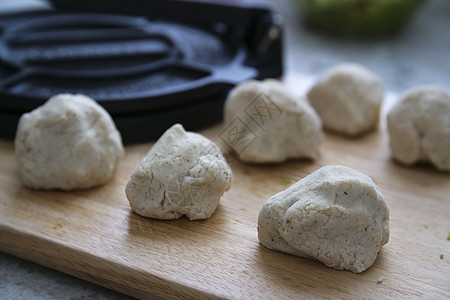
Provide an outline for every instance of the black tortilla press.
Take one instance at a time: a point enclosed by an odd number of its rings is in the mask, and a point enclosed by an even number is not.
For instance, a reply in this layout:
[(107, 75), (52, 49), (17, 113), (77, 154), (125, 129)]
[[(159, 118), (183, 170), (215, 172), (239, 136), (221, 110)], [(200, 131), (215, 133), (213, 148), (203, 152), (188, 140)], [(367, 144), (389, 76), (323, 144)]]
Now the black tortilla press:
[(282, 27), (280, 17), (264, 6), (246, 4), (240, 1), (224, 2), (217, 1), (209, 2), (170, 0), (128, 0), (124, 1), (88, 0), (52, 0), (52, 9), (0, 15), (0, 137), (13, 139), (20, 116), (46, 102), (51, 96), (61, 93), (80, 93), (92, 97), (112, 115), (125, 143), (152, 141), (174, 123), (180, 122), (189, 130), (197, 130), (220, 121), (223, 113), (223, 103), (229, 90), (243, 80), (282, 76)]

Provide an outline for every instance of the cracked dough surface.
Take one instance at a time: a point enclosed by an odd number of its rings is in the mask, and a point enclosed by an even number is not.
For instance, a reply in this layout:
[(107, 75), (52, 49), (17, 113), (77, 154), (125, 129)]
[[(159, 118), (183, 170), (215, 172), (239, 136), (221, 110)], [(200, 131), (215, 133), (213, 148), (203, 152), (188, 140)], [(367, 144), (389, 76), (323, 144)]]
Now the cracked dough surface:
[(135, 212), (143, 216), (158, 219), (176, 219), (186, 215), (190, 220), (205, 219), (211, 217), (219, 203), (221, 197), (230, 187), (232, 179), (232, 172), (225, 159), (219, 147), (213, 142), (199, 134), (192, 132), (186, 132), (180, 124), (175, 124), (164, 133), (150, 150), (132, 174), (126, 186), (125, 192), (131, 207)]
[(24, 185), (38, 189), (60, 189), (67, 190), (87, 188), (103, 184), (112, 177), (117, 164), (124, 151), (120, 134), (117, 130), (109, 114), (91, 98), (82, 95), (60, 94), (51, 98), (42, 106), (22, 116), (19, 122), (15, 140), (15, 154), (18, 165), (19, 176)]
[(344, 166), (326, 166), (314, 172), (296, 183), (287, 189), (273, 196), (267, 200), (260, 212), (258, 220), (258, 236), (261, 244), (268, 248), (303, 257), (317, 259), (329, 267), (347, 270), (357, 273), (363, 272), (373, 264), (382, 245), (387, 244), (389, 237), (389, 213), (387, 205), (376, 185), (367, 175)]
[(319, 147), (323, 138), (322, 125), (319, 117), (306, 100), (302, 99), (297, 99), (277, 80), (267, 79), (263, 81), (252, 80), (240, 84), (231, 91), (225, 103), (224, 112), (224, 125), (225, 141), (237, 154), (241, 161), (256, 163), (267, 163), (282, 162), (291, 158), (317, 158), (319, 151)]
[(356, 136), (374, 129), (378, 125), (380, 107), (383, 98), (384, 90), (381, 82), (378, 77), (365, 67), (356, 63), (338, 64), (327, 70), (320, 77), (318, 81), (309, 91), (307, 96), (312, 106), (320, 117), (325, 128), (331, 131), (345, 135), (352, 136)]
[(419, 161), (429, 161), (438, 169), (444, 171), (450, 171), (450, 94), (440, 86), (428, 85), (422, 86), (406, 91), (390, 111), (387, 117), (390, 140), (390, 148), (393, 155), (400, 162), (407, 165), (411, 165)]

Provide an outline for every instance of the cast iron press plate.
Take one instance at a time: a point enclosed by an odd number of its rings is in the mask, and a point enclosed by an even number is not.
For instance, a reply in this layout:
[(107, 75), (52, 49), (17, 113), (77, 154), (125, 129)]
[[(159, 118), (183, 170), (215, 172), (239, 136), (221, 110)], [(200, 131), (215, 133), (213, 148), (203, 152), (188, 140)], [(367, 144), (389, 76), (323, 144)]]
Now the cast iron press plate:
[[(247, 42), (258, 33), (247, 27), (237, 32), (235, 27), (223, 23), (195, 26), (170, 20), (99, 13), (46, 12), (37, 14), (12, 16), (1, 20), (0, 53), (0, 133), (2, 137), (13, 138), (20, 115), (41, 105), (52, 96), (59, 93), (80, 93), (92, 97), (111, 114), (125, 142), (135, 142), (148, 141), (156, 138), (173, 123), (180, 122), (188, 129), (196, 130), (221, 120), (224, 99), (230, 88), (241, 81), (253, 78), (281, 76), (281, 45), (272, 45), (258, 58), (258, 48)], [(262, 43), (264, 43), (264, 33), (260, 33)]]

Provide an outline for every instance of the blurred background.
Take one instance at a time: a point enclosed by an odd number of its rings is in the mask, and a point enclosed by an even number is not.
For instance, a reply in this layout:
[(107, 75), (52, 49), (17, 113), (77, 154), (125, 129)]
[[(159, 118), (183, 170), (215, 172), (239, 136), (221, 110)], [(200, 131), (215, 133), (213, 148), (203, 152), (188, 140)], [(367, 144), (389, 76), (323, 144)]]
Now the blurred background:
[[(332, 65), (343, 62), (352, 61), (363, 64), (379, 76), (385, 85), (386, 90), (395, 93), (416, 85), (430, 83), (438, 84), (448, 89), (450, 88), (450, 34), (448, 30), (450, 26), (450, 1), (442, 0), (433, 0), (425, 1), (417, 10), (410, 20), (405, 20), (405, 26), (399, 30), (383, 35), (370, 34), (353, 36), (345, 35), (324, 30), (313, 30), (305, 25), (295, 3), (299, 0), (267, 1), (266, 2), (274, 4), (274, 8), (284, 17), (286, 24), (286, 69), (288, 73), (295, 72), (316, 76)], [(341, 0), (335, 2), (346, 2)]]
[[(263, 3), (269, 5), (276, 12), (283, 16), (285, 24), (285, 50), (284, 54), (286, 74), (295, 73), (316, 76), (329, 67), (338, 63), (352, 61), (361, 63), (382, 78), (388, 91), (397, 92), (419, 84), (432, 83), (450, 88), (450, 35), (447, 31), (450, 27), (450, 1), (446, 0), (230, 0), (226, 1), (210, 0), (214, 2), (245, 3)], [(0, 0), (0, 13), (15, 11), (33, 8), (38, 9), (49, 7), (49, 0)], [(311, 24), (315, 19), (317, 24)], [(306, 26), (308, 20), (310, 25)]]
[[(411, 87), (423, 84), (438, 84), (450, 90), (450, 0), (429, 0), (425, 1), (405, 0), (309, 0), (251, 0), (246, 2), (266, 3), (284, 18), (285, 25), (284, 42), (284, 55), (285, 77), (295, 77), (301, 80), (310, 81), (332, 65), (343, 62), (357, 62), (366, 66), (381, 78), (387, 91), (395, 94)], [(0, 299), (125, 299), (129, 297), (14, 257), (0, 252)], [(42, 0), (0, 0), (0, 15), (8, 12), (49, 8), (49, 2)], [(407, 2), (414, 7), (416, 2), (421, 2), (418, 7), (390, 9), (384, 12), (382, 7), (370, 7), (370, 2)], [(353, 7), (357, 12), (341, 9), (338, 14), (335, 9), (325, 6), (332, 2), (352, 2)], [(373, 26), (362, 23), (364, 12), (372, 22), (386, 24), (386, 26)], [(390, 24), (389, 18), (402, 21)], [(301, 13), (299, 2), (305, 2)], [(238, 3), (243, 1), (235, 0), (229, 2)], [(410, 17), (403, 20), (403, 14)], [(341, 15), (336, 19), (336, 14)]]

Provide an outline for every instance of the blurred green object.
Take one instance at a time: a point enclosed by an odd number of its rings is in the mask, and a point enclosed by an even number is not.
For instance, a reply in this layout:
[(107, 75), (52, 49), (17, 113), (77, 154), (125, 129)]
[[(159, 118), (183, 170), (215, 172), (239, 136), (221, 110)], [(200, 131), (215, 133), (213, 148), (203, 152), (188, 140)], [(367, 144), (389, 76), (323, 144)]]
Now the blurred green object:
[(329, 32), (347, 35), (368, 36), (383, 35), (395, 32), (402, 28), (418, 9), (427, 0), (294, 0), (299, 6), (302, 14), (306, 23), (317, 28), (323, 29)]

